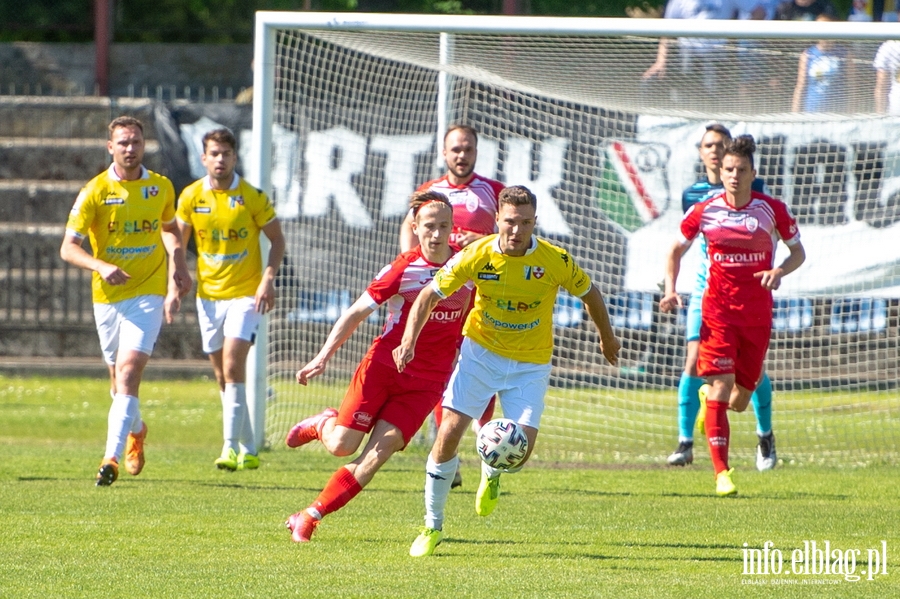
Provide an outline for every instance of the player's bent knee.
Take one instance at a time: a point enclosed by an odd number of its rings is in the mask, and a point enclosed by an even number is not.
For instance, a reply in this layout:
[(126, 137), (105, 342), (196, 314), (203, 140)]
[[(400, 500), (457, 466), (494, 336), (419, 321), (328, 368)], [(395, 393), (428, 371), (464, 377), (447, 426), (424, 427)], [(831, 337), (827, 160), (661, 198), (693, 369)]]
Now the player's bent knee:
[(336, 433), (338, 430), (336, 426), (334, 434), (322, 439), (322, 443), (331, 454), (337, 457), (345, 457), (354, 454), (358, 449), (362, 440), (362, 432), (358, 435)]
[(729, 404), (729, 408), (734, 411), (740, 413), (746, 410), (750, 402), (753, 392), (743, 387), (737, 386), (737, 393), (734, 393), (730, 399)]
[(324, 444), (326, 449), (335, 457), (346, 457), (355, 453), (358, 448), (359, 444), (339, 443), (331, 443), (325, 442)]

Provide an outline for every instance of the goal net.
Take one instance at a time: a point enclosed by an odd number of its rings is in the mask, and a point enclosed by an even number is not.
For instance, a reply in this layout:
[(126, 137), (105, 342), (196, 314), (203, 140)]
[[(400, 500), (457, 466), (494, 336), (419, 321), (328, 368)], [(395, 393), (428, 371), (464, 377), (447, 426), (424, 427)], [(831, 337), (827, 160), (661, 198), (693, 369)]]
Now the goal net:
[[(554, 315), (557, 344), (536, 459), (588, 462), (662, 463), (677, 443), (677, 385), (684, 363), (684, 314), (664, 315), (658, 309), (665, 256), (675, 239), (682, 214), (681, 191), (702, 174), (697, 147), (706, 125), (715, 120), (758, 141), (757, 168), (772, 195), (788, 203), (797, 217), (808, 259), (775, 293), (774, 326), (766, 366), (775, 388), (773, 418), (780, 458), (789, 463), (863, 464), (900, 459), (900, 400), (897, 393), (900, 302), (900, 117), (876, 113), (874, 59), (883, 41), (900, 35), (897, 25), (718, 21), (712, 35), (709, 22), (650, 19), (538, 19), (294, 13), (262, 13), (258, 15), (254, 119), (257, 180), (272, 191), (289, 242), (277, 308), (270, 318), (256, 397), (267, 397), (266, 438), (276, 446), (295, 421), (340, 402), (352, 372), (381, 326), (383, 314), (373, 315), (334, 357), (326, 374), (306, 388), (294, 383), (294, 372), (317, 354), (338, 316), (398, 252), (398, 233), (410, 193), (421, 183), (442, 174), (441, 141), (448, 123), (469, 123), (480, 132), (476, 172), (512, 184), (525, 184), (538, 195), (539, 235), (568, 249), (602, 290), (623, 346), (617, 368), (604, 363), (593, 326), (578, 301), (561, 291)], [(733, 459), (748, 461), (756, 452), (755, 419), (751, 409), (731, 416)], [(696, 246), (684, 259), (678, 290), (687, 296), (699, 259)], [(658, 57), (661, 38), (667, 50), (664, 76), (644, 77)], [(794, 101), (798, 66), (806, 55), (806, 84)], [(776, 264), (787, 254), (781, 243)]]

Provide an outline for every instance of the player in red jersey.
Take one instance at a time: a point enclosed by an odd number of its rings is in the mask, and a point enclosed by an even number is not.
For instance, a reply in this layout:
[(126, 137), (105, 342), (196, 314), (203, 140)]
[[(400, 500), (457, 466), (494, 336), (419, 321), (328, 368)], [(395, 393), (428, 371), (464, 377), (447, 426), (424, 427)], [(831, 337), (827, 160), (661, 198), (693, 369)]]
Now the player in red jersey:
[[(480, 176), (474, 172), (477, 156), (477, 132), (473, 127), (465, 125), (451, 125), (445, 134), (443, 154), (448, 170), (444, 176), (421, 185), (416, 191), (435, 191), (446, 195), (453, 207), (454, 228), (449, 243), (460, 249), (480, 238), (496, 232), (495, 216), (498, 210), (497, 198), (504, 185), (497, 181)], [(419, 243), (412, 231), (412, 218), (409, 214), (401, 227), (400, 238), (401, 251), (407, 251)]]
[(323, 517), (341, 508), (362, 490), (391, 455), (404, 449), (440, 399), (452, 370), (472, 292), (471, 284), (441, 302), (424, 328), (433, 349), (412, 362), (412, 369), (398, 374), (391, 351), (399, 345), (411, 305), (424, 287), (430, 284), (435, 273), (454, 254), (448, 242), (453, 224), (453, 211), (446, 197), (436, 192), (416, 192), (412, 198), (413, 229), (420, 245), (401, 254), (378, 274), (362, 295), (337, 321), (318, 355), (296, 373), (297, 382), (303, 385), (325, 371), (328, 362), (358, 326), (381, 304), (387, 303), (389, 310), (382, 334), (374, 340), (358, 367), (339, 410), (330, 408), (295, 425), (286, 437), (287, 446), (297, 447), (318, 439), (334, 456), (349, 456), (357, 451), (366, 433), (371, 433), (365, 447), (355, 460), (337, 470), (314, 502), (306, 509), (291, 516), (286, 523), (295, 542), (307, 542)]
[[(708, 444), (716, 476), (717, 494), (723, 496), (737, 494), (728, 463), (729, 427), (726, 409), (730, 408), (739, 412), (745, 410), (762, 373), (772, 327), (773, 290), (778, 288), (783, 277), (796, 270), (806, 259), (795, 219), (787, 205), (781, 201), (750, 189), (756, 174), (753, 158), (755, 143), (751, 135), (742, 135), (727, 144), (720, 172), (725, 191), (694, 205), (683, 217), (680, 236), (668, 255), (664, 297), (660, 303), (661, 309), (667, 312), (681, 306), (681, 299), (675, 290), (682, 256), (701, 232), (707, 239), (710, 264), (708, 289), (703, 296), (698, 371), (710, 385), (706, 406), (706, 427)], [(776, 245), (779, 238), (787, 245), (791, 254), (778, 266), (773, 268)]]
[[(447, 166), (447, 173), (441, 177), (422, 184), (416, 191), (435, 191), (446, 195), (453, 207), (454, 228), (450, 240), (451, 246), (461, 249), (482, 237), (496, 232), (496, 217), (499, 207), (497, 199), (504, 186), (501, 182), (483, 177), (474, 172), (476, 164), (478, 135), (474, 128), (467, 125), (456, 124), (450, 126), (444, 136), (443, 156)], [(401, 251), (407, 251), (418, 243), (411, 229), (411, 218), (409, 214), (401, 227), (400, 238)], [(493, 417), (496, 398), (492, 398), (480, 419), (472, 422), (477, 430)], [(440, 427), (442, 414), (441, 407), (437, 405), (434, 412), (435, 424)], [(457, 470), (452, 484), (453, 489), (462, 485), (462, 474)]]

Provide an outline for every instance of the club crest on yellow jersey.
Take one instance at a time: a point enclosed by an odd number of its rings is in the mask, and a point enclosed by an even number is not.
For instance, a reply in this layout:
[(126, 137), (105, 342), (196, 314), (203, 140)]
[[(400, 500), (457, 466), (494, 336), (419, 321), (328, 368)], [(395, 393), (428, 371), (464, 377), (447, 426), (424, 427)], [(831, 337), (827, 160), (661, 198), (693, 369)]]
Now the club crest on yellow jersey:
[(532, 276), (536, 279), (540, 279), (544, 276), (545, 272), (543, 267), (537, 266), (524, 266), (524, 276), (525, 280), (531, 280)]

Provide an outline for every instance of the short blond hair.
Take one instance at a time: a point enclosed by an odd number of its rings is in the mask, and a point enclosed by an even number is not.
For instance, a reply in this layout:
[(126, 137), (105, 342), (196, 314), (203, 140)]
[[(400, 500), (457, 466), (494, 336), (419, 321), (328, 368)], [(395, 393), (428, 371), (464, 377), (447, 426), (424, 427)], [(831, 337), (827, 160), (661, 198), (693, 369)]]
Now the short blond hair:
[(535, 195), (527, 188), (520, 185), (503, 188), (498, 197), (498, 206), (507, 205), (516, 206), (529, 205), (537, 209), (537, 200)]
[(112, 139), (112, 136), (115, 130), (119, 128), (137, 128), (143, 135), (144, 131), (143, 124), (137, 118), (129, 116), (120, 116), (111, 121), (108, 127), (109, 138)]

